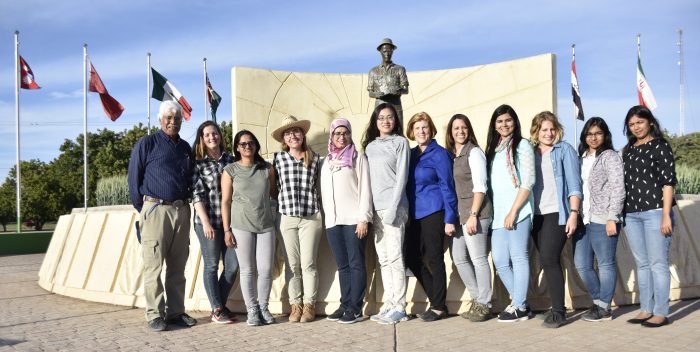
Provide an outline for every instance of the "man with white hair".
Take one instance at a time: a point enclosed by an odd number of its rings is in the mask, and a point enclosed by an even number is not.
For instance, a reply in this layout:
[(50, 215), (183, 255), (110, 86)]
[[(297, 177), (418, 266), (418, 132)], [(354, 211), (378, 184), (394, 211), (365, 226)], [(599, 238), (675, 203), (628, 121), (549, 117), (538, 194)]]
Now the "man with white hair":
[[(166, 331), (168, 322), (189, 328), (198, 322), (184, 312), (185, 279), (184, 272), (189, 252), (190, 216), (189, 198), (191, 194), (191, 178), (192, 170), (191, 149), (188, 143), (182, 140), (179, 135), (182, 122), (182, 109), (175, 101), (163, 101), (160, 106), (158, 114), (161, 130), (140, 139), (133, 148), (128, 170), (128, 182), (132, 204), (140, 214), (139, 221), (143, 262), (143, 276), (144, 296), (146, 300), (146, 318), (150, 329), (154, 331)], [(161, 280), (161, 273), (164, 259), (166, 264), (165, 289)], [(163, 296), (165, 291), (167, 302)]]

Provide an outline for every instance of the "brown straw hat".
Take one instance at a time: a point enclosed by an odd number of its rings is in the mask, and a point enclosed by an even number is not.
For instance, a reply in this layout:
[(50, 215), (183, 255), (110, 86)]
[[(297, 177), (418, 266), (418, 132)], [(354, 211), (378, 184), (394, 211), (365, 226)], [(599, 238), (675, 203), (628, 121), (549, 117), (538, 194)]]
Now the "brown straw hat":
[(283, 142), (283, 135), (285, 131), (292, 128), (297, 127), (301, 128), (306, 135), (310, 127), (310, 120), (299, 120), (295, 117), (290, 115), (284, 118), (281, 123), (279, 127), (272, 132), (271, 136), (279, 142)]

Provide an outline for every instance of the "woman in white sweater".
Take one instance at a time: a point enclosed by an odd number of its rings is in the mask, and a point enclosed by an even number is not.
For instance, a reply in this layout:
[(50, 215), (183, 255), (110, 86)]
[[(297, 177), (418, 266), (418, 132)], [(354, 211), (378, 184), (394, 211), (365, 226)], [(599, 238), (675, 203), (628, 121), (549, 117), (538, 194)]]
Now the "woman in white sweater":
[(327, 238), (337, 264), (341, 291), (340, 306), (335, 312), (328, 316), (328, 320), (349, 324), (362, 320), (362, 307), (366, 289), (365, 250), (368, 223), (372, 221), (373, 209), (367, 160), (364, 154), (358, 153), (352, 140), (351, 126), (348, 120), (340, 118), (331, 122), (328, 147), (329, 153), (322, 163), (320, 176), (322, 201)]

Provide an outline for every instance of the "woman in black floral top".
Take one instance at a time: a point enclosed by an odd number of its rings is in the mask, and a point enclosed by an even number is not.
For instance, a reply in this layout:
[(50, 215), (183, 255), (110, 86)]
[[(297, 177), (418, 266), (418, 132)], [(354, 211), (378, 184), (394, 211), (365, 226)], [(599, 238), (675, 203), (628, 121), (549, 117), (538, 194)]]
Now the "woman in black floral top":
[(660, 327), (669, 323), (667, 316), (669, 309), (670, 275), (668, 255), (673, 227), (672, 214), (674, 187), (676, 182), (674, 158), (670, 145), (663, 137), (659, 123), (648, 108), (641, 106), (634, 106), (627, 112), (624, 129), (629, 141), (623, 150), (623, 157), (625, 172), (626, 200), (625, 205), (625, 233), (637, 267), (637, 280), (640, 297), (640, 312), (628, 322), (649, 327)]

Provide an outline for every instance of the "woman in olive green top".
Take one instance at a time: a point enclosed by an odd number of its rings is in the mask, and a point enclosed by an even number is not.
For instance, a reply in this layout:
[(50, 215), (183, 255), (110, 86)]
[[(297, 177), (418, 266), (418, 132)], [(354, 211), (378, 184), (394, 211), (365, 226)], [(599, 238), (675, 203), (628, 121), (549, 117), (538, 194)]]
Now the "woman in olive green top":
[(250, 131), (242, 130), (234, 136), (234, 162), (225, 167), (221, 177), (222, 199), (222, 220), (225, 231), (225, 243), (229, 248), (234, 247), (239, 260), (241, 289), (248, 312), (247, 325), (256, 326), (275, 323), (275, 319), (267, 308), (272, 282), (272, 272), (275, 247), (274, 222), (270, 205), (270, 197), (276, 194), (276, 188), (271, 166), (259, 154), (260, 145), (257, 139)]

